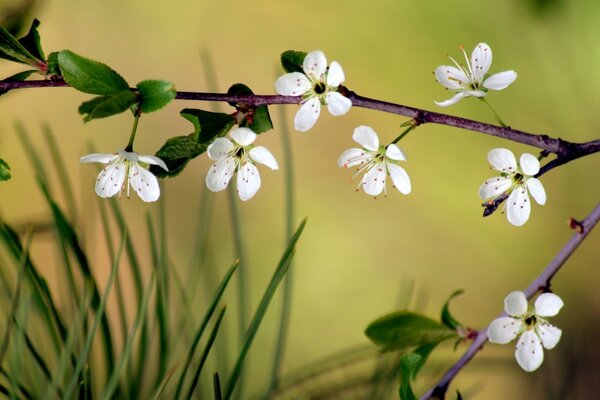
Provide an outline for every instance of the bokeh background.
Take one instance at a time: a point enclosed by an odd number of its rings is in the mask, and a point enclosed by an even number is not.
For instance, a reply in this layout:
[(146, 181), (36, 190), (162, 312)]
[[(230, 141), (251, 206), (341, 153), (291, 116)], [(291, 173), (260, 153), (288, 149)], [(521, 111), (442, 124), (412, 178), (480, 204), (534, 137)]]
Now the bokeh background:
[[(274, 80), (280, 75), (279, 54), (286, 49), (309, 51), (320, 49), (343, 66), (348, 87), (362, 95), (493, 123), (493, 119), (479, 102), (469, 99), (442, 111), (432, 102), (449, 96), (431, 75), (436, 66), (448, 63), (447, 54), (460, 57), (459, 44), (469, 51), (479, 42), (486, 41), (495, 53), (491, 73), (514, 68), (519, 79), (505, 91), (490, 94), (487, 98), (509, 126), (578, 142), (598, 138), (600, 127), (597, 109), (600, 104), (600, 3), (589, 0), (568, 0), (355, 1), (176, 1), (36, 1), (31, 14), (43, 21), (40, 29), (45, 52), (68, 49), (110, 65), (132, 83), (149, 78), (172, 80), (180, 91), (225, 91), (232, 83), (243, 82), (260, 94), (274, 94)], [(350, 183), (351, 171), (339, 169), (335, 163), (343, 150), (354, 146), (350, 136), (357, 125), (371, 125), (388, 142), (397, 136), (404, 118), (354, 107), (346, 116), (335, 118), (325, 112), (308, 134), (291, 131), (297, 223), (307, 215), (309, 220), (294, 262), (293, 305), (283, 372), (290, 372), (326, 356), (368, 342), (363, 332), (370, 321), (405, 304), (437, 318), (443, 301), (456, 289), (466, 290), (451, 306), (457, 318), (467, 326), (482, 328), (501, 311), (505, 294), (526, 287), (572, 235), (567, 223), (568, 217), (583, 218), (598, 203), (600, 160), (596, 154), (552, 171), (542, 178), (549, 199), (545, 206), (533, 205), (530, 221), (522, 228), (512, 227), (499, 212), (484, 220), (477, 192), (481, 183), (492, 175), (485, 156), (492, 147), (506, 147), (518, 154), (538, 150), (488, 136), (441, 126), (421, 126), (399, 143), (410, 160), (404, 164), (414, 188), (408, 197), (389, 189), (388, 196), (376, 199), (354, 191), (357, 181)], [(76, 107), (89, 96), (62, 88), (14, 91), (0, 98), (0, 156), (12, 166), (13, 179), (0, 185), (0, 214), (9, 222), (19, 224), (49, 220), (49, 211), (37, 186), (31, 164), (14, 130), (19, 120), (30, 133), (32, 144), (50, 161), (41, 130), (45, 123), (54, 130), (75, 188), (88, 250), (95, 255), (94, 273), (102, 279), (109, 271), (101, 240), (93, 185), (97, 168), (77, 161), (92, 146), (100, 152), (112, 152), (126, 145), (132, 120), (128, 114), (83, 124)], [(554, 398), (566, 385), (579, 386), (600, 377), (596, 362), (583, 354), (598, 354), (598, 344), (589, 340), (599, 328), (600, 231), (592, 233), (555, 279), (552, 287), (567, 304), (553, 322), (563, 329), (563, 339), (538, 372), (526, 374), (514, 363), (512, 346), (488, 346), (460, 375), (454, 385), (478, 398)], [(173, 267), (190, 264), (200, 198), (212, 198), (209, 263), (223, 269), (235, 258), (227, 193), (205, 194), (204, 177), (211, 163), (201, 155), (178, 178), (161, 181)], [(284, 173), (262, 169), (263, 186), (255, 198), (239, 206), (247, 254), (244, 266), (250, 283), (249, 309), (254, 310), (285, 245)], [(228, 110), (227, 105), (175, 101), (161, 111), (141, 118), (135, 150), (152, 155), (168, 137), (191, 133), (191, 125), (177, 114), (185, 107)], [(250, 354), (248, 394), (260, 392), (266, 381), (278, 320), (277, 298)], [(270, 107), (275, 129), (260, 136), (258, 143), (269, 147), (280, 160), (282, 124), (290, 125), (297, 106)], [(137, 197), (120, 200), (129, 221), (144, 221), (146, 212), (157, 213), (158, 204), (143, 204)], [(437, 358), (433, 372), (422, 380), (423, 389), (461, 353), (462, 347)], [(231, 290), (227, 327), (235, 327), (235, 292)], [(0, 64), (1, 77), (20, 70), (6, 62)], [(326, 378), (309, 381), (307, 391), (327, 386)], [(33, 249), (42, 257), (51, 246), (36, 242)], [(215, 75), (208, 81), (204, 58), (214, 65)], [(147, 234), (142, 222), (136, 234), (142, 247)], [(198, 305), (209, 297), (199, 285)], [(7, 10), (19, 3), (3, 1), (0, 6)], [(565, 365), (572, 375), (565, 378)]]

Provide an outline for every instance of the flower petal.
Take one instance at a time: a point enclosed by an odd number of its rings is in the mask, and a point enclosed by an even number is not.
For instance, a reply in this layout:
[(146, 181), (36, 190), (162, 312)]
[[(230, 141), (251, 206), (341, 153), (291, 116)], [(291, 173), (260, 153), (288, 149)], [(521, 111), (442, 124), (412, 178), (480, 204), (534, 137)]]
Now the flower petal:
[(391, 179), (395, 188), (397, 188), (401, 193), (405, 194), (409, 194), (411, 191), (411, 184), (410, 179), (408, 175), (404, 169), (397, 165), (388, 163), (387, 166)]
[(513, 190), (507, 201), (506, 209), (508, 221), (515, 226), (521, 226), (526, 223), (529, 218), (531, 206), (526, 188), (522, 185), (517, 185)]
[(525, 183), (529, 192), (534, 199), (538, 204), (543, 205), (546, 203), (546, 194), (543, 186), (541, 182), (536, 178), (528, 178)]
[(399, 161), (406, 161), (407, 159), (405, 155), (401, 149), (396, 145), (396, 144), (392, 143), (387, 146), (385, 156), (386, 154), (386, 157), (392, 160)]
[(349, 168), (357, 165), (361, 165), (366, 163), (373, 159), (373, 155), (369, 152), (366, 152), (365, 149), (352, 148), (344, 151), (338, 160), (338, 167), (344, 167)]
[(540, 338), (542, 342), (543, 347), (547, 349), (552, 349), (557, 345), (560, 340), (562, 333), (560, 329), (546, 322), (540, 322), (536, 327), (537, 333)]
[(90, 154), (82, 157), (80, 158), (80, 162), (84, 163), (97, 162), (106, 164), (107, 163), (111, 162), (117, 158), (118, 158), (118, 154), (103, 154), (93, 153), (95, 154)]
[(564, 305), (564, 303), (560, 297), (555, 294), (551, 293), (543, 293), (536, 299), (535, 304), (535, 314), (539, 316), (546, 317), (551, 317), (557, 315), (560, 310)]
[(377, 133), (370, 127), (362, 125), (363, 126), (356, 127), (351, 138), (366, 149), (370, 151), (377, 151), (379, 148), (379, 141)]
[(490, 66), (492, 62), (492, 52), (490, 47), (485, 43), (479, 43), (474, 49), (471, 56), (472, 73), (476, 82), (481, 82), (489, 70)]
[(246, 201), (252, 198), (256, 194), (259, 189), (261, 185), (261, 181), (259, 173), (255, 165), (250, 162), (246, 162), (240, 169), (238, 172), (237, 181), (237, 189), (239, 197), (242, 201)]
[(515, 356), (518, 363), (526, 372), (531, 372), (539, 368), (543, 361), (543, 350), (540, 339), (536, 333), (532, 330), (527, 330), (520, 337), (515, 350)]
[(227, 157), (230, 152), (233, 151), (234, 145), (230, 140), (226, 138), (221, 137), (216, 139), (208, 146), (207, 151), (208, 155), (211, 160), (217, 161)]
[(240, 127), (231, 130), (230, 135), (234, 140), (237, 143), (242, 146), (247, 146), (251, 144), (255, 141), (257, 136), (255, 132), (253, 132), (250, 128)]
[(497, 170), (501, 172), (512, 174), (517, 171), (517, 166), (516, 159), (514, 155), (510, 150), (503, 148), (496, 148), (491, 150), (488, 154), (488, 160), (492, 167)]
[(235, 170), (235, 160), (231, 157), (224, 157), (219, 160), (214, 164), (212, 165), (207, 174), (206, 179), (206, 184), (209, 190), (216, 192), (224, 190), (227, 186), (229, 182), (232, 177)]
[(527, 312), (528, 304), (527, 299), (524, 293), (520, 291), (513, 291), (505, 298), (504, 303), (504, 309), (506, 313), (510, 316), (514, 317), (518, 317), (523, 316)]
[(385, 166), (381, 163), (376, 163), (364, 176), (361, 183), (365, 192), (370, 195), (375, 196), (379, 195), (383, 191), (385, 187), (386, 175)]
[(436, 78), (439, 83), (448, 89), (455, 90), (463, 90), (468, 88), (469, 78), (465, 75), (463, 71), (453, 66), (447, 66), (443, 65), (436, 68), (435, 73)]
[(328, 109), (331, 114), (335, 116), (340, 116), (346, 114), (352, 106), (351, 100), (347, 98), (338, 92), (328, 92), (326, 95), (326, 101)]
[(506, 88), (516, 80), (517, 76), (515, 71), (510, 70), (494, 74), (488, 77), (482, 84), (485, 88), (493, 90), (501, 90)]
[(330, 65), (327, 74), (327, 78), (326, 82), (328, 86), (333, 87), (337, 87), (345, 81), (345, 75), (341, 66), (337, 61), (333, 61)]
[(159, 166), (168, 172), (168, 168), (164, 161), (160, 158), (155, 156), (147, 155), (139, 155), (139, 161), (140, 161), (147, 164), (151, 164)]
[(486, 180), (481, 186), (479, 190), (479, 197), (483, 200), (494, 198), (508, 190), (512, 184), (512, 179), (503, 177), (494, 177)]
[(298, 111), (294, 119), (294, 123), (295, 129), (302, 132), (306, 132), (312, 128), (316, 122), (320, 114), (321, 105), (319, 99), (315, 97), (308, 100), (303, 104)]
[(303, 69), (305, 74), (314, 80), (322, 81), (327, 68), (327, 60), (323, 52), (319, 50), (307, 54), (303, 62)]
[(250, 158), (254, 161), (258, 163), (262, 164), (274, 170), (278, 170), (278, 164), (276, 160), (270, 151), (266, 147), (258, 146), (251, 149), (249, 153)]
[(539, 172), (540, 168), (540, 164), (538, 159), (534, 155), (527, 153), (523, 153), (520, 158), (520, 165), (522, 170), (525, 175), (529, 176), (533, 176)]
[(435, 104), (441, 107), (446, 107), (454, 104), (461, 100), (461, 99), (465, 97), (469, 97), (469, 94), (465, 92), (461, 92), (457, 93), (450, 99), (443, 101), (440, 102), (434, 101)]
[(128, 182), (143, 201), (148, 202), (152, 202), (158, 200), (160, 193), (159, 185), (157, 179), (154, 174), (137, 164), (131, 164), (129, 172)]
[(312, 84), (308, 78), (303, 74), (299, 72), (292, 72), (284, 75), (277, 79), (275, 83), (275, 87), (278, 94), (286, 96), (298, 96), (302, 95), (311, 89), (312, 89)]
[(105, 167), (99, 174), (95, 186), (95, 191), (97, 195), (103, 198), (107, 198), (113, 196), (121, 191), (125, 180), (126, 170), (126, 166), (124, 160), (119, 160), (118, 162), (114, 162)]
[(502, 344), (506, 344), (515, 339), (521, 330), (523, 324), (521, 320), (519, 319), (508, 317), (501, 317), (494, 320), (490, 325), (487, 332), (488, 338), (491, 343)]

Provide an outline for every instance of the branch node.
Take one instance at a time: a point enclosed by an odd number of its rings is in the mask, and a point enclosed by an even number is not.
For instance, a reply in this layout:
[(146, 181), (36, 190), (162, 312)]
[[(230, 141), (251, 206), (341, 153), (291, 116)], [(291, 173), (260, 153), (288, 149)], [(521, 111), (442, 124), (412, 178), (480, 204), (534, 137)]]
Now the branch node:
[(578, 233), (583, 234), (585, 229), (584, 230), (584, 226), (582, 222), (571, 217), (568, 221), (569, 227), (574, 230)]

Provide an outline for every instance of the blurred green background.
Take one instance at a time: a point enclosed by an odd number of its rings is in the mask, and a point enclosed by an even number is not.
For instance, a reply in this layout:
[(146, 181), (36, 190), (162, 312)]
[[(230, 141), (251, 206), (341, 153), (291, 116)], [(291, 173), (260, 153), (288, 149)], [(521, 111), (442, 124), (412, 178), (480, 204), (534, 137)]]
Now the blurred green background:
[[(513, 128), (579, 142), (598, 138), (600, 94), (600, 3), (591, 0), (419, 1), (201, 1), (154, 2), (135, 0), (74, 1), (62, 0), (37, 2), (31, 15), (41, 19), (42, 42), (47, 53), (67, 48), (110, 65), (132, 83), (149, 78), (173, 80), (178, 90), (207, 91), (214, 87), (223, 92), (233, 83), (243, 82), (259, 94), (274, 94), (274, 80), (280, 75), (279, 54), (286, 49), (309, 51), (320, 49), (343, 66), (348, 87), (361, 95), (494, 123), (482, 104), (470, 98), (448, 109), (439, 109), (432, 102), (450, 97), (431, 75), (436, 66), (449, 63), (446, 54), (459, 57), (459, 44), (469, 51), (479, 42), (486, 41), (495, 53), (491, 73), (514, 68), (519, 78), (509, 89), (487, 96), (497, 112)], [(600, 163), (597, 154), (548, 172), (542, 180), (549, 198), (546, 206), (533, 205), (530, 221), (522, 228), (512, 227), (500, 213), (483, 220), (477, 189), (491, 175), (485, 155), (493, 147), (506, 147), (518, 154), (537, 150), (484, 135), (441, 126), (422, 126), (399, 143), (410, 161), (402, 164), (412, 179), (413, 191), (407, 197), (389, 189), (387, 198), (374, 199), (354, 190), (357, 182), (348, 183), (352, 172), (337, 168), (336, 161), (342, 151), (355, 145), (350, 136), (357, 125), (371, 125), (388, 142), (397, 136), (404, 118), (354, 107), (345, 117), (334, 118), (325, 111), (310, 133), (291, 132), (298, 220), (310, 217), (294, 263), (293, 309), (284, 371), (292, 371), (320, 358), (367, 341), (362, 331), (372, 319), (395, 309), (409, 297), (413, 307), (436, 317), (444, 300), (457, 288), (467, 292), (453, 302), (453, 312), (464, 325), (481, 328), (500, 312), (507, 292), (525, 288), (573, 234), (566, 224), (569, 217), (582, 218), (598, 203)], [(42, 123), (53, 128), (77, 190), (87, 248), (96, 256), (95, 272), (100, 278), (110, 271), (102, 246), (94, 245), (100, 231), (93, 188), (96, 168), (78, 163), (91, 144), (100, 152), (113, 152), (126, 145), (132, 122), (128, 114), (84, 124), (76, 109), (89, 96), (62, 88), (13, 91), (0, 99), (0, 156), (12, 166), (13, 179), (0, 185), (0, 214), (17, 225), (49, 218), (30, 163), (15, 133), (14, 122), (20, 120), (31, 133), (32, 143), (50, 160), (42, 138)], [(570, 349), (586, 321), (599, 319), (600, 232), (594, 231), (555, 279), (552, 287), (567, 305), (553, 322), (563, 329), (563, 339), (538, 372), (527, 376), (514, 362), (512, 346), (488, 346), (456, 381), (456, 388), (472, 389), (477, 398), (541, 398), (543, 383), (561, 360), (561, 347)], [(261, 169), (263, 185), (255, 199), (239, 205), (248, 258), (245, 265), (250, 282), (253, 311), (284, 246), (284, 173)], [(161, 182), (173, 265), (188, 265), (208, 161), (206, 155), (194, 160), (179, 177)], [(175, 101), (161, 111), (141, 118), (135, 150), (152, 155), (168, 137), (191, 133), (191, 125), (177, 114), (183, 107), (214, 109), (215, 104)], [(214, 200), (209, 260), (224, 269), (234, 258), (227, 193), (208, 194)], [(260, 390), (266, 381), (277, 324), (279, 302), (275, 302), (251, 352), (249, 389)], [(278, 160), (282, 160), (280, 107), (270, 107), (275, 129), (261, 136), (256, 143), (269, 147)], [(120, 200), (130, 221), (143, 221), (146, 211), (157, 212), (158, 204), (143, 204), (137, 197)], [(202, 54), (208, 54), (215, 66), (216, 81), (207, 82)], [(438, 374), (459, 355), (462, 349), (438, 361)], [(7, 76), (21, 69), (2, 61), (0, 75)], [(297, 106), (283, 106), (289, 126)], [(147, 233), (140, 222), (139, 242), (143, 245)], [(34, 251), (49, 251), (44, 243), (34, 242)], [(235, 327), (234, 309), (225, 322)], [(237, 304), (231, 291), (230, 308)], [(313, 390), (326, 381), (315, 380)]]

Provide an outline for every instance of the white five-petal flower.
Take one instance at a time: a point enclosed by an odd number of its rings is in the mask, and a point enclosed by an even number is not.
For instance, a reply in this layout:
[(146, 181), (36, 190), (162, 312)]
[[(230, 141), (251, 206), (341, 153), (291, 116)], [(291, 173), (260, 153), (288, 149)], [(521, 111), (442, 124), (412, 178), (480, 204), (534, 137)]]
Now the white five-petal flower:
[(435, 102), (438, 106), (445, 107), (456, 103), (462, 98), (471, 96), (480, 97), (485, 96), (488, 90), (503, 90), (516, 80), (517, 76), (516, 72), (511, 70), (502, 72), (488, 76), (488, 72), (492, 61), (492, 52), (490, 47), (485, 43), (479, 43), (473, 50), (470, 61), (462, 45), (461, 49), (464, 55), (466, 63), (466, 67), (461, 65), (454, 58), (449, 57), (455, 66), (440, 66), (436, 68), (435, 73), (438, 82), (448, 89), (458, 91), (451, 99), (440, 102)]
[(358, 166), (358, 171), (354, 176), (364, 172), (365, 173), (359, 185), (363, 187), (365, 193), (374, 196), (378, 196), (382, 191), (386, 194), (386, 174), (391, 177), (394, 187), (404, 194), (410, 193), (411, 189), (411, 185), (409, 177), (405, 170), (398, 165), (398, 161), (406, 161), (406, 157), (397, 145), (392, 143), (387, 146), (380, 146), (377, 133), (371, 128), (367, 126), (360, 126), (355, 129), (352, 137), (354, 141), (361, 145), (363, 148), (352, 148), (343, 152), (338, 161), (338, 166), (347, 168)]
[(516, 360), (521, 368), (528, 372), (536, 370), (543, 363), (543, 348), (550, 349), (554, 348), (560, 340), (562, 331), (547, 322), (544, 318), (557, 315), (564, 304), (560, 297), (551, 293), (541, 294), (536, 300), (533, 309), (529, 308), (525, 294), (518, 290), (509, 294), (505, 299), (505, 311), (509, 316), (495, 319), (490, 325), (487, 332), (490, 342), (500, 344), (507, 344), (518, 337), (515, 353)]
[(339, 86), (344, 82), (345, 76), (342, 68), (338, 62), (334, 61), (327, 68), (327, 59), (322, 51), (317, 50), (307, 54), (303, 62), (303, 69), (304, 73), (294, 72), (281, 76), (275, 83), (275, 87), (278, 94), (288, 96), (303, 96), (302, 104), (294, 119), (295, 130), (306, 132), (312, 128), (320, 115), (321, 105), (326, 105), (330, 113), (335, 116), (339, 116), (348, 112), (352, 105), (350, 100), (337, 91)]
[(264, 147), (252, 145), (257, 136), (251, 129), (242, 127), (231, 130), (230, 135), (235, 142), (223, 137), (218, 138), (208, 147), (207, 152), (210, 159), (216, 161), (209, 170), (206, 179), (207, 188), (215, 192), (225, 190), (234, 173), (237, 173), (237, 189), (240, 199), (244, 201), (248, 200), (254, 196), (261, 186), (261, 179), (255, 163), (260, 163), (274, 170), (278, 170), (278, 164), (271, 152)]
[(546, 201), (546, 194), (543, 185), (538, 179), (533, 177), (539, 172), (540, 168), (539, 160), (534, 155), (526, 153), (522, 154), (518, 165), (514, 155), (510, 150), (502, 148), (491, 149), (488, 155), (488, 159), (493, 168), (500, 172), (500, 176), (488, 179), (483, 183), (479, 190), (479, 194), (482, 200), (496, 198), (502, 195), (509, 195), (504, 207), (507, 215), (508, 221), (515, 226), (521, 226), (528, 220), (531, 209), (529, 195), (531, 195), (538, 204), (544, 205)]
[(167, 171), (169, 170), (164, 161), (155, 156), (145, 155), (140, 155), (134, 152), (130, 152), (122, 150), (114, 154), (91, 154), (80, 158), (80, 162), (86, 163), (91, 162), (96, 162), (108, 164), (99, 174), (96, 183), (95, 190), (98, 196), (105, 198), (111, 197), (118, 193), (120, 196), (126, 187), (127, 197), (130, 197), (130, 187), (132, 187), (142, 200), (146, 202), (152, 202), (158, 200), (160, 193), (159, 185), (156, 177), (148, 170), (149, 164), (157, 165)]

